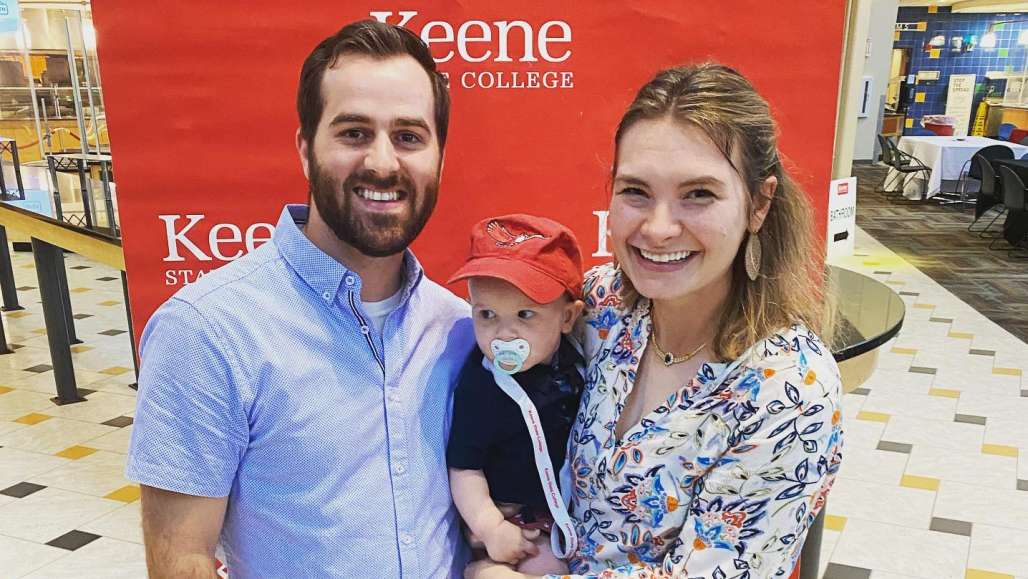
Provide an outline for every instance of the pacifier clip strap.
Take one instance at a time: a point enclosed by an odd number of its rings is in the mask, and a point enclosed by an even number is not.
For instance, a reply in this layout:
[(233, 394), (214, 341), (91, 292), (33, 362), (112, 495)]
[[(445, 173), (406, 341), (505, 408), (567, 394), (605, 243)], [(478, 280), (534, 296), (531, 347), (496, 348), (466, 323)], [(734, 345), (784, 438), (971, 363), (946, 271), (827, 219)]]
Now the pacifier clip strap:
[(557, 533), (551, 533), (551, 547), (555, 555), (562, 559), (566, 559), (577, 551), (577, 535), (561, 494), (557, 480), (548, 451), (546, 441), (536, 408), (525, 392), (512, 376), (493, 369), (493, 375), (497, 384), (519, 407), (533, 443), (533, 449), (536, 466), (549, 509), (556, 527), (564, 537), (563, 547)]

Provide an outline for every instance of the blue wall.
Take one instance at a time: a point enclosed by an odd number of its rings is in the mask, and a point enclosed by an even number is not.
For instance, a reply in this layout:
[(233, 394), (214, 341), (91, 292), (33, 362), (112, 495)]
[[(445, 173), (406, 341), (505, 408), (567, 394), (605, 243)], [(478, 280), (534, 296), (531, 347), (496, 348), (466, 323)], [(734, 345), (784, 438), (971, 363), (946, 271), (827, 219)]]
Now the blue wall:
[[(914, 126), (919, 128), (921, 116), (931, 114), (944, 114), (949, 74), (976, 74), (976, 94), (970, 122), (973, 128), (973, 117), (980, 99), (986, 94), (985, 73), (989, 71), (1021, 72), (1028, 48), (1017, 44), (1019, 33), (1028, 28), (1028, 14), (981, 14), (951, 13), (949, 7), (939, 7), (937, 13), (929, 13), (927, 7), (899, 7), (897, 23), (927, 21), (927, 31), (902, 31), (894, 48), (911, 48), (910, 74), (915, 74), (920, 70), (939, 70), (941, 78), (937, 81), (922, 81), (916, 85), (916, 92), (925, 92), (925, 102), (917, 103), (910, 97), (907, 117), (914, 119)], [(996, 31), (997, 40), (995, 49), (987, 49), (977, 46), (970, 52), (951, 52), (950, 39), (958, 35), (967, 39), (974, 34), (979, 42), (993, 22), (1021, 19), (1021, 22), (1005, 23), (1002, 30)], [(930, 38), (943, 33), (947, 42), (938, 58), (931, 58), (924, 45)], [(1003, 90), (1005, 81), (992, 81), (999, 91)]]

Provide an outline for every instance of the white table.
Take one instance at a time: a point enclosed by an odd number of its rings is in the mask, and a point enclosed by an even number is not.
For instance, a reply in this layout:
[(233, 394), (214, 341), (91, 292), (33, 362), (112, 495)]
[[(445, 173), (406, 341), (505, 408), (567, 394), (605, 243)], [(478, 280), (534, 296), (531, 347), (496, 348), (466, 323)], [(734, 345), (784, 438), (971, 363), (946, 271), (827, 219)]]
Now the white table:
[(1028, 146), (976, 136), (961, 137), (947, 136), (905, 136), (900, 139), (897, 145), (900, 150), (911, 155), (931, 169), (926, 188), (923, 183), (924, 172), (906, 174), (904, 179), (898, 178), (896, 170), (890, 169), (887, 182), (896, 183), (895, 188), (902, 182), (904, 196), (910, 199), (919, 199), (923, 191), (927, 191), (926, 196), (930, 198), (940, 192), (943, 181), (957, 181), (960, 177), (962, 169), (969, 169), (969, 160), (982, 148), (993, 145), (1005, 145), (1013, 151), (1015, 159), (1028, 152)]

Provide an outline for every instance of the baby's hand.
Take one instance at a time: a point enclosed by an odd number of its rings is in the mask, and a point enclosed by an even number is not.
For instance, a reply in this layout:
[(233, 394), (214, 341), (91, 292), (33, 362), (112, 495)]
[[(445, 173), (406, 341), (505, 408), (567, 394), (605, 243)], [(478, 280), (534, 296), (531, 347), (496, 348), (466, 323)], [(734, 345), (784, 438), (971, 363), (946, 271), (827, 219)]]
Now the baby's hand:
[[(515, 564), (525, 557), (538, 554), (538, 548), (531, 540), (532, 536), (526, 537), (521, 528), (508, 521), (504, 520), (484, 534), (482, 538), (489, 556), (494, 561), (504, 563)], [(540, 532), (534, 531), (535, 537)]]

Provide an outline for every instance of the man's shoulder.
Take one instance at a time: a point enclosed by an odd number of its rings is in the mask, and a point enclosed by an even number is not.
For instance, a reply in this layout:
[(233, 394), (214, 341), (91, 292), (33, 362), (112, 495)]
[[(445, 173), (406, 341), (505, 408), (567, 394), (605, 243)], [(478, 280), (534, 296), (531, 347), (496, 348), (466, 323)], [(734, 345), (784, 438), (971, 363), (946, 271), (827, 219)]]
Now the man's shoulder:
[(426, 275), (421, 281), (418, 288), (419, 300), (420, 305), (424, 306), (432, 315), (444, 318), (462, 319), (470, 317), (471, 308), (469, 303), (441, 285), (431, 279)]
[(254, 288), (267, 288), (269, 280), (266, 275), (275, 269), (268, 267), (279, 263), (281, 259), (275, 244), (268, 242), (240, 258), (208, 272), (196, 281), (183, 287), (173, 295), (173, 299), (187, 303), (201, 310), (214, 303), (224, 301), (231, 301), (238, 298), (240, 294), (247, 293)]

